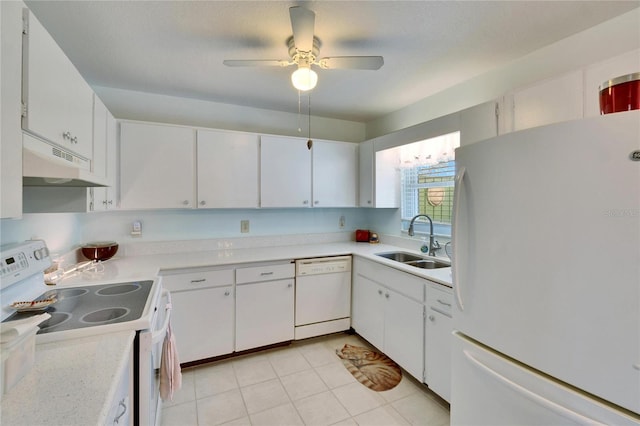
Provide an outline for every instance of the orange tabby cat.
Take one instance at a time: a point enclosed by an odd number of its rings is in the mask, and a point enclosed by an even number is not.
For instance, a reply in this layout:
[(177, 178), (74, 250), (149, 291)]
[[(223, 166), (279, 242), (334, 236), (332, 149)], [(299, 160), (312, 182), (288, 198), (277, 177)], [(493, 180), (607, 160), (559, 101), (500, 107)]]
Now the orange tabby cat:
[(385, 391), (393, 388), (400, 382), (402, 375), (400, 367), (385, 355), (373, 351), (366, 348), (345, 344), (341, 350), (336, 350), (336, 354), (340, 357), (347, 370), (361, 383), (371, 389), (377, 391)]

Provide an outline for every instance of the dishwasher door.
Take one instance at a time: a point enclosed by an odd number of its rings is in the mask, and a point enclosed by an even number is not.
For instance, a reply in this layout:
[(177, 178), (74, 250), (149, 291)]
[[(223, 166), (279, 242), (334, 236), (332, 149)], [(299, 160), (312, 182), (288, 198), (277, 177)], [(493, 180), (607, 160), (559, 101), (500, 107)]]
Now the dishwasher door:
[(296, 261), (295, 325), (300, 326), (341, 319), (349, 319), (351, 307), (351, 256), (340, 256), (327, 258), (305, 259)]

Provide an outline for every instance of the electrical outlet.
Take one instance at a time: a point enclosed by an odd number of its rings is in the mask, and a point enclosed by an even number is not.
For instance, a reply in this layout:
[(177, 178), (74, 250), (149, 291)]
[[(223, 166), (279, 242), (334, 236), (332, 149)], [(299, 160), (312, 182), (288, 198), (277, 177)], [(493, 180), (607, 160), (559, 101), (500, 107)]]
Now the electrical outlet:
[(131, 235), (135, 237), (139, 237), (142, 236), (141, 221), (135, 221), (132, 223), (131, 234)]
[(339, 221), (339, 228), (342, 229), (345, 227), (345, 218), (344, 216), (340, 216)]
[(240, 232), (243, 233), (249, 233), (250, 227), (250, 221), (248, 220), (241, 220), (240, 225)]

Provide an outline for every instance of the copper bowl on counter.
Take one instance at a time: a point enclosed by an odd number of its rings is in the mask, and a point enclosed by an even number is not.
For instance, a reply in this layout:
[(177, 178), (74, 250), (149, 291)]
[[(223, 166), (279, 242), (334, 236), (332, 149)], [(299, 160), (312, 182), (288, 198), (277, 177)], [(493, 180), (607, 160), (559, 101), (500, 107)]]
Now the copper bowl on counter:
[(118, 249), (118, 243), (113, 241), (104, 241), (100, 242), (93, 242), (85, 244), (81, 248), (82, 253), (87, 259), (97, 261), (102, 261), (107, 260), (111, 258), (117, 253)]

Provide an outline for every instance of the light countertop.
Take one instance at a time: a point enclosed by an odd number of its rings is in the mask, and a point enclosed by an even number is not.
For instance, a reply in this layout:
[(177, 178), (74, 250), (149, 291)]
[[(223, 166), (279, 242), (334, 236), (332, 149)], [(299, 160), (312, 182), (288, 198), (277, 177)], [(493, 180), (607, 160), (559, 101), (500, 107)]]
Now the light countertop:
[(129, 360), (135, 334), (132, 330), (45, 344), (36, 345), (35, 362), (33, 368), (3, 397), (1, 405), (1, 416), (2, 424), (11, 425), (100, 425), (109, 423), (107, 417), (116, 393), (119, 380)]
[[(129, 331), (36, 345), (36, 355), (34, 367), (2, 400), (2, 422), (10, 425), (67, 424), (104, 424), (115, 393), (120, 375), (128, 359), (135, 333)], [(399, 251), (422, 255), (419, 251), (402, 248), (392, 245), (349, 242), (331, 242), (318, 244), (297, 244), (265, 247), (186, 251), (118, 256), (103, 263), (104, 271), (98, 274), (81, 273), (66, 279), (59, 286), (69, 286), (153, 279), (161, 272), (178, 269), (232, 265), (236, 267), (257, 262), (273, 262), (309, 258), (342, 255), (359, 256), (446, 286), (451, 286), (451, 268), (428, 270), (413, 267), (380, 257), (376, 253)]]
[(401, 248), (393, 245), (349, 242), (336, 242), (334, 243), (286, 245), (271, 247), (205, 250), (186, 252), (150, 254), (121, 257), (117, 256), (103, 263), (104, 273), (93, 275), (81, 274), (65, 279), (60, 285), (68, 286), (85, 284), (89, 281), (110, 282), (121, 282), (134, 280), (153, 279), (162, 271), (191, 268), (249, 264), (260, 262), (283, 261), (299, 259), (350, 254), (363, 257), (446, 286), (451, 287), (451, 267), (429, 270), (414, 267), (380, 257), (374, 254), (392, 251), (402, 251), (424, 256), (420, 251)]

